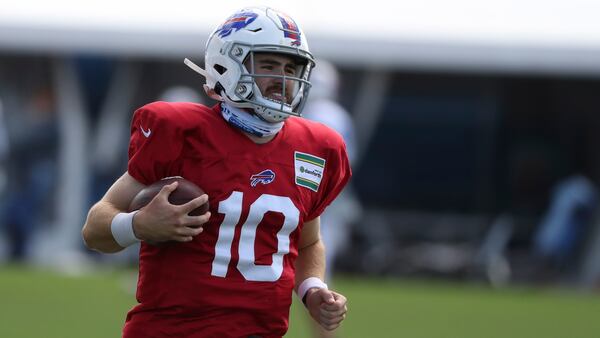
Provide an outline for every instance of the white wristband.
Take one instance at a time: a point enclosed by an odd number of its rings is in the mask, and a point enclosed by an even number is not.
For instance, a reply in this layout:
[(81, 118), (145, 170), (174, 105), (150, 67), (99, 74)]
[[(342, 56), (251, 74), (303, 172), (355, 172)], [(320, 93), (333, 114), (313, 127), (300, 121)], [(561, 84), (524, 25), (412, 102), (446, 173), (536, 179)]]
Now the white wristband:
[(118, 213), (113, 219), (111, 223), (111, 231), (112, 235), (115, 240), (120, 246), (125, 248), (140, 241), (135, 235), (133, 229), (133, 216), (140, 210), (137, 210), (130, 213)]
[(304, 298), (309, 289), (314, 288), (324, 289), (328, 289), (328, 286), (320, 279), (316, 277), (310, 277), (306, 279), (299, 285), (299, 286), (297, 290), (298, 297), (304, 302), (306, 302)]

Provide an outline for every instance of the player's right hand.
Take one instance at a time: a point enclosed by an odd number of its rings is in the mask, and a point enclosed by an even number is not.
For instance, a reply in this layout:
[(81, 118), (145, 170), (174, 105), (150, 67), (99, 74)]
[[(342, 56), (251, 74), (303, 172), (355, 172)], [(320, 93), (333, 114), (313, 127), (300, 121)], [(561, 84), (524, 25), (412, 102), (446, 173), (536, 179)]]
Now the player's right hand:
[(311, 316), (325, 329), (329, 331), (336, 329), (346, 317), (347, 309), (347, 298), (341, 294), (331, 290), (314, 288), (308, 291), (306, 301), (306, 306)]
[(208, 221), (211, 215), (210, 211), (200, 216), (191, 216), (187, 214), (208, 201), (208, 195), (204, 194), (182, 205), (174, 205), (168, 202), (169, 195), (177, 188), (178, 182), (164, 186), (156, 196), (133, 217), (133, 227), (135, 235), (140, 239), (151, 243), (155, 243), (168, 241), (189, 242), (203, 231), (202, 225)]

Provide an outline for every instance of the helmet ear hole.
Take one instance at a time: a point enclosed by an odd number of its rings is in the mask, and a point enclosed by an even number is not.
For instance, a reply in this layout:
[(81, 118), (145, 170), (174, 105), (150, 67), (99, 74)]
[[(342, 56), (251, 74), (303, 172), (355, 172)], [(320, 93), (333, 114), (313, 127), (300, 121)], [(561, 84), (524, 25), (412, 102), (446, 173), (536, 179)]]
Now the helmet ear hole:
[(223, 65), (216, 64), (212, 67), (221, 75), (223, 75), (227, 70), (227, 68), (222, 66)]
[(220, 95), (224, 95), (224, 93), (226, 93), (223, 87), (220, 82), (217, 82), (215, 86), (215, 92)]

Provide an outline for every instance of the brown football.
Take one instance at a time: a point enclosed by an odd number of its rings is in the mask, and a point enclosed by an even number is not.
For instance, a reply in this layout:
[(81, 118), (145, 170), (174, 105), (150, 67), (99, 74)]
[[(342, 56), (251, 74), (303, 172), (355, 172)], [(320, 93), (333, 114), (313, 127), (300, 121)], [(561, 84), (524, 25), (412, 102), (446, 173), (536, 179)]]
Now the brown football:
[[(192, 182), (187, 180), (182, 177), (177, 176), (162, 179), (142, 189), (133, 199), (130, 204), (129, 209), (130, 212), (141, 208), (148, 204), (160, 191), (163, 186), (173, 183), (174, 181), (178, 181), (179, 183), (176, 189), (169, 196), (169, 201), (171, 204), (178, 205), (184, 204), (195, 198), (200, 196), (205, 193), (202, 189)], [(209, 209), (209, 203), (207, 202), (188, 214), (194, 216), (205, 214)]]

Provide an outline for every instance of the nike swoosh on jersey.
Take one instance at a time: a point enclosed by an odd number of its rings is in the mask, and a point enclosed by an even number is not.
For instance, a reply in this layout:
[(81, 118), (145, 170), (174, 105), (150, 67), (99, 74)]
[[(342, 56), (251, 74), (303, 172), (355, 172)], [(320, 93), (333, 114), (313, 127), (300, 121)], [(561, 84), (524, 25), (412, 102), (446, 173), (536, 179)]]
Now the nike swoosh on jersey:
[(141, 125), (140, 128), (144, 136), (147, 138), (151, 135), (151, 129), (145, 130), (144, 129)]

